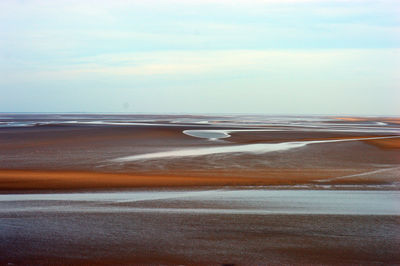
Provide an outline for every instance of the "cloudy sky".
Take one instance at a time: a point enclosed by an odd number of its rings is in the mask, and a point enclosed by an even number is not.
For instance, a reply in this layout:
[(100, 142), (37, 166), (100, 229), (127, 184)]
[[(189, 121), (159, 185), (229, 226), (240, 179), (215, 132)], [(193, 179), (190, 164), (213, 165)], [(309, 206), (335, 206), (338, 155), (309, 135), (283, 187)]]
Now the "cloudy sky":
[(140, 113), (243, 113), (288, 114), (400, 115), (400, 1), (396, 0), (153, 0), (112, 1), (99, 0), (0, 0), (0, 112), (117, 112)]

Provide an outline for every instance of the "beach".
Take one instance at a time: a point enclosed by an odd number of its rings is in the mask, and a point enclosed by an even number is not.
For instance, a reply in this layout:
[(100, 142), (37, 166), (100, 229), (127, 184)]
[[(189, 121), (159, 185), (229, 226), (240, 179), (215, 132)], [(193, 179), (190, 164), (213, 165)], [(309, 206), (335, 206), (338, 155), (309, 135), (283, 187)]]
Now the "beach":
[(220, 265), (224, 264), (247, 265), (274, 264), (356, 264), (375, 265), (399, 263), (400, 231), (399, 189), (400, 185), (400, 126), (396, 117), (246, 116), (121, 115), (25, 114), (2, 114), (0, 118), (0, 233), (0, 263), (47, 265), (60, 264), (109, 264)]
[(218, 265), (224, 264), (247, 265), (274, 264), (396, 264), (400, 258), (398, 254), (399, 238), (399, 192), (375, 191), (270, 190), (258, 189), (210, 189), (206, 190), (151, 190), (114, 192), (41, 194), (16, 194), (10, 197), (0, 196), (3, 240), (0, 245), (1, 263), (11, 262), (18, 264), (105, 264)]

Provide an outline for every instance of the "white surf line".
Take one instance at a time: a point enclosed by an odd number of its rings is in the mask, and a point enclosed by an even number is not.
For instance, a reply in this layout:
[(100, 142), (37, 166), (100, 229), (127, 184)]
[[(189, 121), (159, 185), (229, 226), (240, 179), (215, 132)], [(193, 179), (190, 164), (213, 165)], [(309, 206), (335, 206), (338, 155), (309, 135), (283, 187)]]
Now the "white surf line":
[(261, 154), (270, 152), (281, 151), (297, 148), (303, 147), (309, 144), (330, 143), (337, 142), (341, 142), (365, 140), (381, 139), (394, 138), (400, 138), (400, 136), (391, 136), (387, 137), (358, 138), (350, 139), (343, 139), (329, 140), (293, 142), (273, 143), (249, 144), (241, 145), (237, 145), (223, 146), (213, 147), (213, 146), (202, 148), (186, 149), (172, 150), (168, 151), (126, 156), (110, 160), (111, 162), (120, 163), (128, 162), (132, 161), (143, 160), (167, 158), (186, 157), (201, 156), (214, 154), (235, 153), (244, 153)]
[(336, 177), (325, 179), (315, 180), (315, 182), (318, 182), (323, 183), (338, 180), (354, 177), (364, 176), (366, 175), (378, 173), (384, 172), (397, 169), (400, 169), (400, 167), (394, 167), (392, 168), (387, 168), (370, 171), (365, 172), (361, 173), (348, 175)]

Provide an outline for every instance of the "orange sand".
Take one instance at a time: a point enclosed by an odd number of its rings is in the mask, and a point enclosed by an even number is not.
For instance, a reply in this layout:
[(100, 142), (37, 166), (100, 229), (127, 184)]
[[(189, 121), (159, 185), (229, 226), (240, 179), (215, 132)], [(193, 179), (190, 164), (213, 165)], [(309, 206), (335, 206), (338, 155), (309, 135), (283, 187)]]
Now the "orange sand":
[[(270, 185), (289, 185), (311, 183), (316, 180), (335, 177), (351, 173), (359, 173), (354, 171), (350, 172), (318, 169), (270, 169), (265, 171), (265, 177), (251, 177), (251, 174), (246, 177), (236, 177), (231, 175), (239, 175), (242, 173), (232, 171), (229, 173), (220, 172), (215, 172), (213, 176), (193, 176), (181, 174), (182, 175), (142, 175), (126, 173), (107, 173), (75, 171), (50, 171), (28, 170), (0, 170), (0, 190), (52, 190), (95, 189), (125, 188), (156, 187), (186, 187), (209, 186), (247, 186)], [(352, 183), (376, 183), (376, 180), (352, 180)], [(348, 180), (333, 181), (330, 183), (348, 183), (349, 179)]]
[(391, 139), (384, 139), (368, 140), (364, 141), (370, 144), (375, 145), (381, 148), (390, 149), (399, 149), (400, 147), (400, 138), (395, 138)]

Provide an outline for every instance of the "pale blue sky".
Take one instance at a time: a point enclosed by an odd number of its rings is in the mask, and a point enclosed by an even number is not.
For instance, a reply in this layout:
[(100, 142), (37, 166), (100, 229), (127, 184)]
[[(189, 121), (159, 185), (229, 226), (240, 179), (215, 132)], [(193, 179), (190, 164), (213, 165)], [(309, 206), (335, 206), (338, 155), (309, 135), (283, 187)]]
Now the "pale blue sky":
[(76, 0), (39, 1), (24, 0), (17, 1), (1, 0), (0, 8), (0, 112), (104, 112), (155, 113), (232, 113), (400, 115), (400, 1), (338, 0), (333, 1), (311, 0), (223, 0), (219, 1), (205, 0), (92, 1)]

